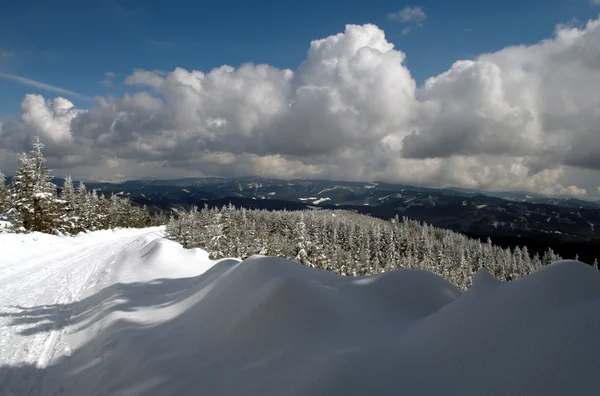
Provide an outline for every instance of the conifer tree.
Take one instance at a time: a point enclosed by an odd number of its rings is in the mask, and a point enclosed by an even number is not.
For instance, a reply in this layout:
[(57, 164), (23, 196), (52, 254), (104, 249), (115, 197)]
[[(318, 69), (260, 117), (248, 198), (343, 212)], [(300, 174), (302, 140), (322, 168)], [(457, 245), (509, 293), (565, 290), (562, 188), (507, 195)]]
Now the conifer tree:
[(64, 233), (71, 234), (78, 232), (77, 217), (75, 210), (75, 192), (71, 176), (68, 174), (64, 181), (63, 187), (60, 194), (60, 207), (61, 211), (60, 218), (60, 225), (61, 223), (60, 231)]
[(89, 228), (88, 207), (89, 202), (87, 189), (84, 183), (80, 181), (75, 194), (74, 207), (78, 226), (79, 230), (85, 230)]
[(73, 183), (71, 175), (67, 175), (64, 182), (63, 187), (61, 191), (60, 197), (70, 205), (71, 207), (74, 206), (75, 200), (75, 190), (73, 186)]
[(56, 232), (60, 216), (56, 193), (56, 187), (51, 181), (51, 172), (46, 166), (42, 151), (43, 147), (38, 135), (34, 141), (30, 158), (25, 153), (20, 157), (18, 168), (11, 182), (9, 193), (12, 206), (9, 215), (17, 231), (36, 231), (50, 233)]
[(5, 179), (4, 175), (0, 170), (0, 215), (2, 215), (7, 209), (7, 198), (8, 194), (7, 187), (5, 183)]
[(33, 226), (33, 219), (34, 207), (33, 200), (35, 177), (35, 173), (33, 163), (24, 152), (19, 158), (17, 169), (12, 179), (9, 187), (8, 194), (11, 205), (8, 211), (9, 219), (13, 225), (14, 229), (18, 232), (25, 232), (31, 230)]
[(52, 181), (51, 170), (45, 165), (46, 161), (43, 155), (42, 150), (44, 146), (40, 141), (39, 136), (36, 136), (33, 144), (32, 157), (36, 174), (34, 189), (34, 231), (50, 233), (56, 232), (58, 225), (57, 223), (60, 217), (59, 208), (59, 203), (57, 199), (57, 187)]

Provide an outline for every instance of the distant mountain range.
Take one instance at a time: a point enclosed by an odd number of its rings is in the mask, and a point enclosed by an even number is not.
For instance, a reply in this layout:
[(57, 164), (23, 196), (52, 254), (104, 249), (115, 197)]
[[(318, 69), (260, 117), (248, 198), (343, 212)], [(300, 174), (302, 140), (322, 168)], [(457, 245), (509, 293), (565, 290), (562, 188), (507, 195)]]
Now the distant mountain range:
[(117, 184), (90, 182), (86, 185), (108, 194), (126, 195), (136, 203), (162, 209), (196, 206), (221, 206), (230, 203), (248, 208), (265, 209), (286, 209), (290, 210), (335, 208), (351, 210), (383, 218), (390, 218), (396, 215), (405, 216), (477, 237), (495, 237), (530, 238), (566, 242), (600, 243), (600, 202), (564, 197), (549, 197), (525, 192), (486, 192), (456, 188), (436, 189), (378, 182), (370, 183), (321, 180), (286, 180), (252, 177), (238, 178), (190, 178), (170, 180), (135, 180)]

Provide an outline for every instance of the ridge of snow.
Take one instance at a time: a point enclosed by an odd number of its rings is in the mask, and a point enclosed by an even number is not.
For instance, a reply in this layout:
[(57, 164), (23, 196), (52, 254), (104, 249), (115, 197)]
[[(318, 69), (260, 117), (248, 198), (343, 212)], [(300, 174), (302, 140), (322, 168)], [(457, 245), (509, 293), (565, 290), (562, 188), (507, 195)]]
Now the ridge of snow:
[(19, 267), (0, 280), (0, 394), (65, 395), (162, 395), (233, 394), (258, 395), (435, 394), (453, 395), (476, 394), (496, 395), (517, 394), (595, 394), (600, 385), (596, 370), (600, 347), (600, 272), (585, 264), (570, 260), (556, 262), (520, 280), (507, 283), (496, 280), (485, 268), (478, 271), (469, 290), (463, 293), (441, 277), (423, 270), (400, 270), (367, 277), (342, 277), (280, 258), (254, 256), (242, 262), (233, 258), (213, 262), (202, 249), (183, 249), (180, 245), (162, 238), (163, 228), (103, 231), (71, 238), (55, 236), (0, 234), (0, 249), (10, 249), (17, 257), (2, 262), (3, 269)]

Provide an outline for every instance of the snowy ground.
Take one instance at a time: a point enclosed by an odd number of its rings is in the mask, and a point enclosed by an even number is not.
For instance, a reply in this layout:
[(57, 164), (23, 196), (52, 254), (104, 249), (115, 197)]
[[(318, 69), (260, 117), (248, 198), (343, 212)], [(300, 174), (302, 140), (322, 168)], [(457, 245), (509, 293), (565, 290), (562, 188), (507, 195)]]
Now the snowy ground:
[(211, 262), (203, 250), (183, 250), (178, 244), (162, 239), (162, 228), (104, 231), (68, 238), (37, 234), (26, 235), (0, 234), (0, 395), (361, 395), (365, 394), (530, 395), (598, 394), (600, 379), (596, 372), (600, 362), (600, 273), (582, 263), (567, 261), (554, 264), (522, 280), (501, 284), (485, 271), (479, 272), (472, 288), (464, 294), (434, 274), (413, 270), (399, 271), (366, 278), (343, 278), (281, 259), (254, 257), (243, 262), (234, 259)]

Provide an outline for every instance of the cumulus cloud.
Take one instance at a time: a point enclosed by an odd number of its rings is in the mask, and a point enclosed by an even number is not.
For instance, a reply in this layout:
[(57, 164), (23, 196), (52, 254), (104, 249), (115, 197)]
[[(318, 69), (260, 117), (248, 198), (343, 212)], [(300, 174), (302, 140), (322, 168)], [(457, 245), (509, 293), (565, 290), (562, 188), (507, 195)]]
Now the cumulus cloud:
[(531, 164), (569, 165), (600, 170), (600, 157), (596, 155), (600, 147), (599, 113), (600, 97), (594, 87), (600, 85), (600, 21), (594, 19), (583, 28), (562, 26), (558, 28), (554, 38), (531, 46), (508, 47), (496, 53), (480, 55), (475, 61), (459, 61), (447, 72), (429, 79), (417, 93), (424, 111), (415, 130), (404, 139), (403, 156), (415, 158), (439, 157), (457, 155), (471, 155), (480, 153), (529, 158)]
[[(25, 138), (39, 132), (47, 144), (51, 165), (78, 174), (102, 178), (156, 176), (258, 175), (276, 177), (313, 177), (350, 180), (381, 180), (435, 186), (457, 186), (486, 189), (536, 191), (549, 194), (586, 195), (586, 189), (571, 176), (578, 169), (586, 169), (598, 179), (587, 188), (594, 190), (598, 182), (600, 139), (600, 98), (595, 88), (600, 84), (600, 22), (595, 20), (582, 27), (558, 27), (553, 38), (528, 46), (510, 47), (466, 61), (458, 61), (446, 72), (431, 78), (419, 88), (404, 63), (406, 55), (387, 41), (384, 32), (375, 25), (348, 25), (343, 33), (310, 42), (306, 59), (296, 70), (280, 69), (267, 65), (246, 64), (236, 68), (225, 65), (207, 72), (177, 68), (173, 71), (135, 70), (124, 81), (136, 91), (119, 97), (96, 97), (96, 107), (77, 110), (66, 98), (46, 99), (39, 95), (28, 95), (23, 99), (21, 120), (5, 123), (0, 133), (0, 147), (14, 152), (24, 148)], [(405, 17), (418, 23), (425, 18), (412, 11)]]

